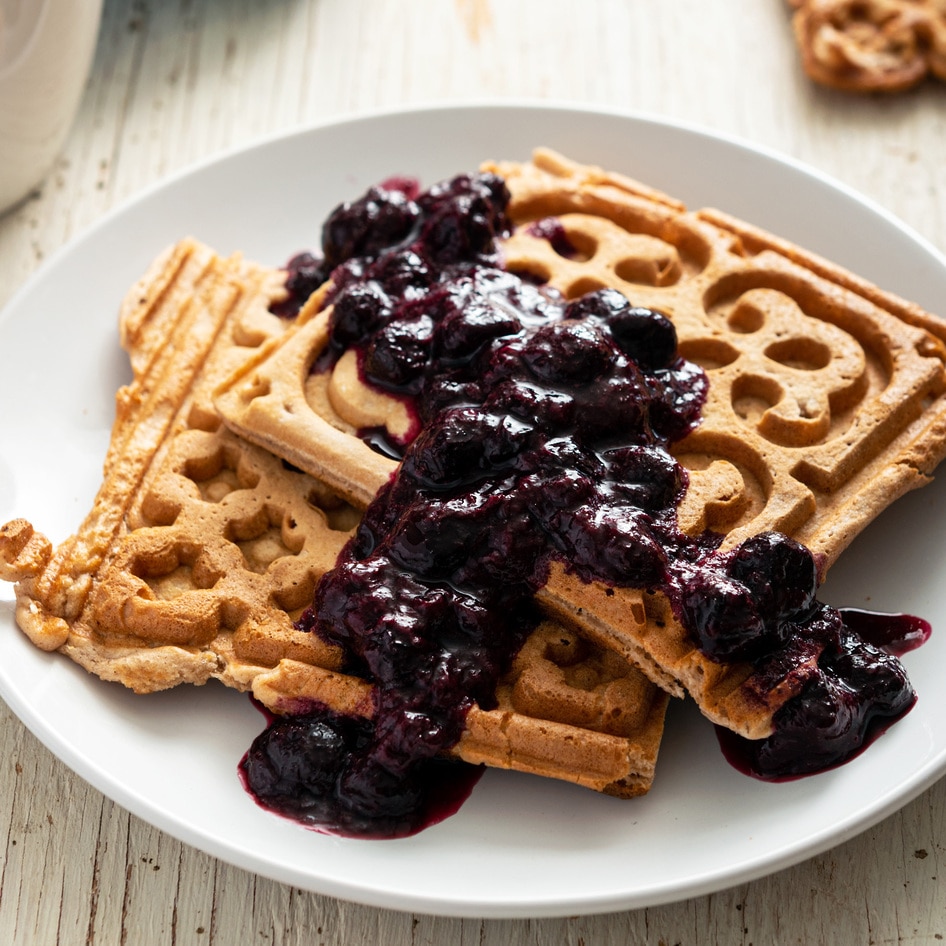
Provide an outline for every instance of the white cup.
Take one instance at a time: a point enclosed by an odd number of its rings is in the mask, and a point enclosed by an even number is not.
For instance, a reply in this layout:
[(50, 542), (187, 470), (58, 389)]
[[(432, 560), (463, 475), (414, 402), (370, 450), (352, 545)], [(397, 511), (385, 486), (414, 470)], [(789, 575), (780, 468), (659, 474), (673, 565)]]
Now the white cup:
[(101, 16), (102, 0), (0, 0), (0, 214), (26, 196), (48, 173), (61, 149), (77, 112), (93, 57)]

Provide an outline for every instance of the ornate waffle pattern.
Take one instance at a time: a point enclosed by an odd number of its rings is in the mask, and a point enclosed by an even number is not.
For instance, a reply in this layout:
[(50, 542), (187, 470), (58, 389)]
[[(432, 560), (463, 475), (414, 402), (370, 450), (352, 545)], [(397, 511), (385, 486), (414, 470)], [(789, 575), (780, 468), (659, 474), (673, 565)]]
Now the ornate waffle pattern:
[[(292, 622), (311, 601), (318, 578), (333, 565), (358, 518), (358, 511), (317, 478), (292, 468), (267, 450), (243, 440), (222, 425), (212, 403), (213, 388), (256, 350), (286, 334), (287, 324), (267, 311), (281, 291), (281, 274), (236, 260), (221, 260), (206, 248), (187, 240), (162, 258), (128, 296), (120, 324), (136, 378), (122, 393), (103, 484), (91, 514), (75, 536), (56, 549), (23, 519), (0, 529), (0, 577), (17, 583), (17, 621), (38, 647), (60, 651), (103, 679), (117, 681), (141, 693), (213, 679), (252, 693), (274, 712), (300, 711), (315, 702), (348, 713), (371, 714), (375, 705), (369, 684), (340, 672), (341, 653), (315, 635), (296, 630)], [(621, 657), (549, 623), (536, 632), (503, 685), (496, 709), (473, 709), (457, 755), (469, 761), (553, 776), (627, 798), (650, 788), (668, 698)]]
[[(804, 251), (714, 211), (687, 212), (680, 204), (622, 177), (575, 164), (544, 150), (529, 164), (492, 165), (510, 184), (515, 232), (503, 247), (506, 265), (550, 283), (570, 298), (604, 286), (619, 289), (633, 301), (665, 312), (676, 324), (682, 353), (707, 369), (711, 388), (701, 427), (678, 446), (678, 456), (690, 472), (690, 487), (679, 513), (682, 527), (695, 533), (709, 528), (726, 534), (730, 545), (770, 528), (790, 534), (809, 546), (827, 567), (878, 512), (903, 492), (925, 482), (946, 448), (946, 356), (938, 320)], [(395, 468), (351, 436), (355, 427), (387, 423), (393, 404), (347, 376), (343, 384), (332, 374), (312, 381), (309, 368), (327, 343), (326, 312), (315, 316), (249, 362), (217, 392), (216, 404), (230, 427), (330, 483), (355, 504), (366, 504)], [(610, 649), (617, 649), (671, 694), (691, 693), (709, 717), (752, 738), (769, 734), (772, 713), (803, 684), (801, 678), (759, 691), (747, 666), (713, 663), (694, 650), (661, 596), (584, 584), (557, 567), (539, 597), (549, 613)], [(556, 217), (575, 252), (559, 253), (532, 223)]]
[[(500, 165), (514, 195), (512, 211), (518, 229), (506, 246), (506, 265), (547, 279), (569, 297), (603, 286), (618, 288), (635, 303), (663, 310), (676, 324), (682, 354), (705, 367), (711, 384), (700, 427), (676, 447), (678, 458), (690, 473), (690, 487), (679, 513), (681, 527), (694, 533), (707, 528), (726, 534), (726, 546), (771, 528), (789, 534), (813, 549), (826, 569), (866, 524), (899, 495), (926, 482), (946, 450), (946, 353), (941, 322), (801, 249), (713, 210), (688, 212), (641, 200), (626, 180), (540, 151), (531, 165)], [(619, 647), (663, 687), (688, 690), (708, 717), (751, 738), (769, 733), (772, 713), (803, 686), (803, 673), (762, 689), (747, 666), (710, 662), (694, 649), (662, 596), (584, 586), (562, 568), (554, 571), (540, 597), (549, 613), (576, 624), (609, 646)], [(557, 216), (578, 253), (566, 259), (549, 242), (529, 232), (532, 221)], [(642, 606), (647, 620), (624, 617)]]
[(795, 9), (793, 26), (806, 74), (816, 81), (833, 88), (857, 92), (886, 92), (901, 91), (917, 84), (929, 75), (946, 81), (946, 4), (941, 0), (788, 0)]
[[(685, 529), (695, 532), (707, 527), (728, 534), (731, 544), (770, 528), (793, 534), (831, 562), (860, 528), (901, 491), (917, 485), (942, 456), (946, 351), (941, 323), (908, 305), (861, 286), (854, 278), (788, 245), (714, 211), (672, 212), (654, 204), (644, 205), (612, 179), (543, 152), (535, 165), (502, 167), (515, 197), (511, 210), (519, 227), (505, 248), (507, 266), (546, 278), (569, 298), (604, 285), (619, 289), (635, 303), (664, 311), (676, 325), (682, 354), (707, 369), (711, 389), (700, 428), (677, 447), (679, 456), (691, 473), (691, 490), (680, 516)], [(570, 258), (557, 254), (549, 240), (530, 234), (530, 223), (545, 216), (557, 216), (578, 254)]]

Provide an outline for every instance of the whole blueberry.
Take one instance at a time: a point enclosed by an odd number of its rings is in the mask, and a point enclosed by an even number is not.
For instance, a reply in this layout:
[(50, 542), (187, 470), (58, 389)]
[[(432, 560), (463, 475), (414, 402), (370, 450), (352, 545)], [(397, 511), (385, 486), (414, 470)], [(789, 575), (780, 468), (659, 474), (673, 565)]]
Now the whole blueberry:
[(520, 327), (518, 321), (508, 313), (484, 301), (476, 301), (461, 308), (455, 308), (444, 316), (438, 328), (438, 346), (445, 356), (452, 359), (462, 359), (471, 357), (487, 343), (496, 338), (515, 333)]
[(645, 510), (654, 512), (674, 506), (678, 500), (685, 483), (685, 475), (681, 466), (667, 451), (654, 447), (639, 445), (629, 445), (609, 449), (603, 453), (602, 458), (607, 465), (609, 479), (613, 482), (615, 492)]
[(806, 547), (782, 533), (766, 532), (749, 538), (735, 551), (729, 565), (729, 574), (749, 589), (758, 602), (760, 609), (774, 620), (789, 620), (805, 615), (813, 605), (818, 585), (817, 568), (812, 554)]
[(711, 659), (725, 661), (749, 660), (762, 655), (772, 644), (772, 635), (761, 615), (755, 599), (748, 588), (737, 581), (724, 575), (703, 570), (686, 582), (682, 590), (681, 607), (685, 625), (695, 634), (698, 648)]
[(366, 373), (377, 382), (397, 388), (405, 388), (420, 382), (429, 358), (433, 333), (433, 322), (425, 315), (410, 321), (391, 321), (376, 333), (366, 348), (364, 366)]
[(332, 340), (336, 345), (345, 346), (360, 343), (387, 321), (391, 314), (389, 302), (384, 292), (377, 286), (370, 284), (355, 284), (346, 288), (335, 297), (330, 319), (330, 331)]
[(265, 798), (324, 791), (333, 782), (340, 770), (346, 754), (345, 733), (330, 719), (316, 716), (280, 717), (254, 741), (243, 763), (243, 768), (252, 791)]
[(430, 287), (435, 278), (424, 258), (412, 249), (404, 249), (383, 256), (369, 267), (367, 274), (368, 278), (375, 279), (391, 296), (417, 297)]
[(398, 243), (408, 237), (420, 215), (419, 207), (400, 190), (373, 187), (358, 201), (342, 203), (327, 217), (322, 230), (322, 249), (326, 264), (331, 269), (350, 258), (358, 256), (375, 256), (382, 250)]
[(613, 351), (599, 331), (591, 324), (575, 321), (565, 321), (540, 328), (523, 347), (523, 360), (537, 379), (550, 383), (575, 384), (584, 384), (595, 380), (611, 368), (614, 356)]
[(608, 322), (611, 332), (621, 349), (645, 371), (653, 371), (670, 366), (677, 358), (677, 338), (675, 326), (665, 315), (646, 307), (631, 306), (610, 318)]
[(301, 304), (317, 289), (324, 283), (328, 275), (328, 270), (323, 259), (308, 253), (302, 253), (293, 257), (287, 265), (286, 290)]
[(630, 308), (631, 304), (627, 298), (617, 290), (608, 288), (589, 292), (569, 302), (565, 310), (565, 318), (576, 319), (591, 317), (607, 322), (620, 313)]

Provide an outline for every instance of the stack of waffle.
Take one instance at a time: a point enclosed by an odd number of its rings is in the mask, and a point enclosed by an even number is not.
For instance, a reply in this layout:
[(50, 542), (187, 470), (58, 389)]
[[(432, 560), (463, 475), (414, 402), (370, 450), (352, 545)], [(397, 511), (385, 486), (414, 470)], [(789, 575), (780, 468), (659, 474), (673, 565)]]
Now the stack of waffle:
[[(292, 321), (271, 313), (284, 295), (284, 274), (184, 241), (160, 258), (128, 296), (121, 313), (122, 337), (135, 377), (119, 394), (113, 435), (96, 504), (76, 534), (56, 549), (23, 519), (0, 530), (0, 577), (17, 583), (17, 622), (39, 648), (60, 651), (99, 676), (144, 692), (213, 679), (251, 693), (276, 714), (294, 713), (314, 704), (365, 717), (375, 711), (371, 683), (343, 672), (341, 651), (295, 624), (369, 503), (397, 466), (364, 444), (357, 430), (382, 426), (398, 437), (409, 423), (401, 402), (365, 385), (354, 358), (342, 358), (328, 373), (310, 370), (328, 343), (331, 308), (317, 291)], [(946, 448), (946, 334), (936, 319), (812, 255), (713, 210), (693, 211), (632, 181), (540, 151), (529, 163), (491, 166), (510, 186), (513, 233), (501, 246), (506, 266), (548, 283), (568, 298), (607, 286), (668, 315), (677, 329), (681, 354), (704, 367), (711, 382), (701, 425), (674, 448), (690, 479), (678, 519), (684, 532), (720, 532), (729, 548), (755, 533), (778, 529), (807, 545), (826, 569), (887, 503), (927, 481)], [(689, 694), (711, 720), (753, 740), (772, 733), (774, 713), (804, 685), (801, 675), (761, 680), (751, 664), (711, 660), (695, 646), (662, 594), (582, 582), (561, 565), (536, 596), (547, 618), (531, 635), (497, 690), (495, 708), (472, 708), (454, 754), (467, 761), (557, 777), (623, 797), (641, 794), (651, 786), (668, 696)], [(553, 216), (575, 251), (563, 255), (531, 224)]]

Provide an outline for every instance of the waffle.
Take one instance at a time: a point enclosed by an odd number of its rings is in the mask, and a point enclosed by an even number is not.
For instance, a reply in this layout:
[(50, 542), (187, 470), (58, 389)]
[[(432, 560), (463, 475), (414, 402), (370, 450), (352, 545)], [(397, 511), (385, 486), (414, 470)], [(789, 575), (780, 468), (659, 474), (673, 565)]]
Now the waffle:
[(810, 78), (831, 88), (856, 92), (897, 92), (913, 87), (929, 76), (946, 81), (946, 4), (939, 0), (788, 0), (794, 9), (793, 27), (804, 70)]
[[(513, 196), (508, 210), (516, 228), (501, 248), (507, 267), (551, 284), (570, 299), (602, 286), (620, 290), (635, 303), (665, 312), (676, 325), (681, 354), (704, 367), (711, 381), (701, 425), (674, 449), (689, 474), (689, 487), (679, 511), (680, 526), (693, 536), (708, 529), (725, 535), (724, 548), (767, 530), (778, 530), (806, 544), (826, 570), (856, 534), (896, 497), (926, 482), (946, 448), (946, 354), (941, 323), (925, 312), (792, 245), (714, 210), (688, 211), (676, 201), (618, 175), (575, 164), (550, 151), (538, 151), (531, 163), (488, 165), (505, 179)], [(290, 333), (260, 348), (216, 393), (215, 404), (231, 429), (327, 482), (356, 507), (367, 504), (396, 468), (356, 439), (358, 428), (406, 423), (400, 403), (362, 385), (352, 360), (326, 373), (309, 371), (327, 344), (330, 309), (313, 308)], [(582, 582), (559, 563), (537, 597), (548, 614), (609, 650), (617, 650), (669, 694), (690, 694), (709, 719), (753, 740), (772, 733), (774, 712), (805, 686), (804, 667), (775, 681), (761, 679), (750, 664), (710, 660), (695, 648), (662, 594)], [(562, 255), (532, 225), (554, 216), (578, 253)]]
[[(300, 471), (222, 426), (211, 399), (214, 388), (257, 350), (291, 332), (291, 323), (269, 311), (284, 295), (285, 274), (235, 258), (223, 259), (191, 239), (164, 253), (127, 296), (120, 315), (121, 338), (132, 362), (133, 382), (118, 393), (116, 418), (100, 491), (79, 531), (56, 548), (25, 520), (15, 520), (0, 529), (0, 578), (16, 582), (16, 619), (36, 646), (64, 654), (97, 676), (143, 693), (212, 680), (251, 694), (274, 713), (301, 712), (315, 704), (348, 714), (368, 716), (375, 710), (371, 685), (341, 671), (342, 652), (316, 635), (295, 629), (295, 621), (312, 599), (318, 578), (331, 568), (359, 518), (359, 511), (320, 478)], [(495, 708), (473, 707), (454, 755), (466, 761), (550, 776), (623, 797), (643, 794), (651, 786), (668, 698), (620, 656), (550, 621), (535, 629), (499, 688)], [(319, 302), (317, 297), (297, 318), (304, 325)]]

